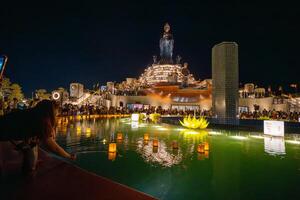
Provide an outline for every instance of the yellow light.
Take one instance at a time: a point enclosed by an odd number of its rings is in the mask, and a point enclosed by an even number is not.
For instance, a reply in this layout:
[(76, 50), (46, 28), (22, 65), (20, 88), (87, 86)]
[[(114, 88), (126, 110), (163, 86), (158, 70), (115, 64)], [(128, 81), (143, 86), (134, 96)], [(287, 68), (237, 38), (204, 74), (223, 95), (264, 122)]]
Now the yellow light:
[(235, 135), (237, 136), (232, 136), (230, 137), (238, 140), (246, 140), (248, 138), (244, 136)]
[(67, 127), (65, 125), (62, 129), (62, 132), (65, 132), (63, 133), (67, 132)]
[(106, 139), (103, 139), (102, 143), (103, 142), (104, 145), (106, 143)]
[(204, 150), (207, 151), (209, 151), (209, 143), (207, 142), (205, 142), (204, 146)]
[(206, 157), (204, 158), (209, 158), (209, 151), (205, 151), (204, 156)]
[(147, 134), (144, 134), (144, 140), (147, 141), (149, 140), (149, 134), (145, 133)]
[(116, 158), (116, 152), (109, 152), (108, 155), (108, 159), (114, 161)]
[(117, 136), (117, 140), (122, 140), (123, 138), (123, 134), (122, 133), (118, 133)]
[(256, 135), (250, 135), (250, 137), (258, 139), (264, 139), (264, 136)]
[(222, 135), (222, 133), (213, 131), (211, 131), (210, 130), (209, 135)]
[(81, 132), (81, 127), (77, 127), (77, 128), (76, 132), (77, 130), (77, 136), (80, 136)]
[(88, 131), (87, 129), (86, 133), (86, 137), (90, 137), (91, 135), (91, 131), (90, 130)]
[(116, 143), (111, 143), (109, 144), (109, 148), (108, 152), (111, 153), (115, 153), (117, 151), (116, 147)]
[(153, 147), (158, 147), (158, 140), (157, 139), (153, 139)]
[(87, 133), (91, 133), (91, 128), (87, 128), (86, 131)]

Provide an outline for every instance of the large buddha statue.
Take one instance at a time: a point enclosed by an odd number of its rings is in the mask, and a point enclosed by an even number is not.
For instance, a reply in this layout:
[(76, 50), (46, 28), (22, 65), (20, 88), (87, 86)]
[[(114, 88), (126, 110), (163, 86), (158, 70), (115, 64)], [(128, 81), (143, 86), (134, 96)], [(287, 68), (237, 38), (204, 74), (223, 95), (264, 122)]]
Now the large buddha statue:
[(162, 37), (160, 40), (160, 55), (161, 59), (160, 60), (160, 64), (172, 64), (173, 62), (172, 58), (174, 45), (174, 42), (172, 34), (170, 32), (170, 26), (167, 22), (164, 26), (164, 32)]

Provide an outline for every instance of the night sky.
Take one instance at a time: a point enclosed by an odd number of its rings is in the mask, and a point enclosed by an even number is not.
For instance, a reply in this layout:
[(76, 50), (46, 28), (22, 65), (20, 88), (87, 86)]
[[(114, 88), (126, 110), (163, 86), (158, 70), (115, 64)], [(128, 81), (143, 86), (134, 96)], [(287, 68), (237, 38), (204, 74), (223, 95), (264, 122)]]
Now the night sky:
[(248, 4), (236, 2), (224, 4), (214, 2), (206, 3), (194, 3), (187, 1), (177, 2), (150, 1), (137, 3), (121, 2), (114, 1), (110, 4), (104, 1), (61, 2), (39, 3), (20, 3), (7, 1), (1, 3), (0, 26), (0, 53), (9, 56), (6, 74), (12, 81), (20, 84), (28, 97), (34, 89), (45, 88), (50, 91), (59, 87), (69, 88), (69, 82), (80, 82), (90, 88), (96, 83), (104, 84), (108, 81), (121, 81), (128, 77), (138, 77), (148, 65), (152, 63), (152, 55), (159, 55), (159, 42), (165, 22), (169, 22), (175, 41), (174, 57), (179, 54), (189, 65), (190, 70), (197, 79), (211, 78), (211, 48), (217, 43), (224, 41), (236, 41), (239, 45), (240, 83), (253, 82), (265, 86), (271, 85), (278, 86), (300, 81), (299, 74), (300, 63), (299, 54), (300, 39), (299, 22), (300, 10), (298, 6), (287, 1), (277, 4), (273, 1), (254, 4)]

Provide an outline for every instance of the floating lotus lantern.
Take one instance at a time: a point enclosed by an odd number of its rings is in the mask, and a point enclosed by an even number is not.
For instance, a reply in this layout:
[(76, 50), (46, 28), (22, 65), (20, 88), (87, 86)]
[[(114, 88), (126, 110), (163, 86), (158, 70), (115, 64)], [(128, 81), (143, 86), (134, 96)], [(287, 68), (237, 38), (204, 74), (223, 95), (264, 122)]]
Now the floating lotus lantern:
[(207, 127), (209, 123), (205, 118), (206, 117), (201, 117), (198, 119), (194, 116), (192, 119), (190, 115), (188, 116), (183, 118), (183, 123), (180, 119), (179, 121), (181, 125), (187, 128), (192, 129), (203, 129), (207, 128)]
[(123, 134), (122, 133), (118, 133), (117, 136), (117, 140), (122, 140), (123, 138)]
[(109, 147), (108, 152), (110, 153), (114, 153), (118, 150), (117, 149), (116, 143), (109, 143)]

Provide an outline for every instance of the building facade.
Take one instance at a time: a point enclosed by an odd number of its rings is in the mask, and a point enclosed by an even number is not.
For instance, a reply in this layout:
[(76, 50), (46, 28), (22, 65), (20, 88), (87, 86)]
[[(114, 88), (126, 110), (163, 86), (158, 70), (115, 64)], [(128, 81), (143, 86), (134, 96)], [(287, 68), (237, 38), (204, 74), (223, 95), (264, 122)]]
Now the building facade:
[(217, 119), (218, 123), (225, 124), (230, 124), (234, 125), (238, 124), (238, 109), (239, 89), (238, 50), (238, 45), (234, 42), (223, 42), (214, 46), (212, 50), (212, 106), (214, 115)]

